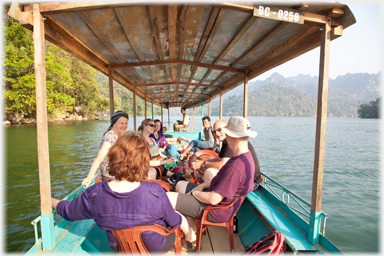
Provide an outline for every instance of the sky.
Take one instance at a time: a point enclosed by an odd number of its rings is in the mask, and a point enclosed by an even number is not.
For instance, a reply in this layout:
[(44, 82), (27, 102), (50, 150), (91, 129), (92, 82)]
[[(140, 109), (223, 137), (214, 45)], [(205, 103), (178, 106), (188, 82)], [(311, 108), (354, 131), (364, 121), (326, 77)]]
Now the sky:
[[(329, 78), (334, 79), (340, 75), (344, 75), (348, 73), (379, 73), (382, 69), (382, 65), (383, 53), (380, 47), (383, 41), (382, 28), (383, 19), (380, 18), (381, 14), (384, 13), (384, 5), (377, 1), (342, 1), (342, 3), (348, 5), (355, 17), (356, 23), (347, 28), (343, 32), (343, 36), (331, 41), (330, 54), (330, 63)], [(253, 79), (253, 81), (258, 80), (264, 80), (269, 77), (275, 72), (277, 72), (285, 77), (295, 76), (299, 74), (308, 74), (312, 76), (318, 76), (319, 72), (319, 61), (314, 61), (319, 59), (320, 49), (319, 47), (291, 61), (273, 69)]]

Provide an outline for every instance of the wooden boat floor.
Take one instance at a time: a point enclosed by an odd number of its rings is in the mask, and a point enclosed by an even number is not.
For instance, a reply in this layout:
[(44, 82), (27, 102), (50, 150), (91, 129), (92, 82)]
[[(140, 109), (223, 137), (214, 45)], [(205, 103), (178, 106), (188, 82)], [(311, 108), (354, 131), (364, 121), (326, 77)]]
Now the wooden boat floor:
[[(229, 254), (230, 252), (229, 237), (227, 229), (223, 227), (209, 226), (205, 235), (202, 235), (202, 242), (201, 253), (206, 254)], [(239, 237), (235, 234), (234, 239), (234, 253), (237, 254), (244, 253), (245, 250), (241, 242)], [(194, 254), (194, 252), (187, 252), (183, 249), (182, 254)], [(168, 252), (167, 254), (174, 254), (174, 252)], [(185, 241), (183, 238), (181, 242)], [(183, 245), (183, 247), (187, 245)]]

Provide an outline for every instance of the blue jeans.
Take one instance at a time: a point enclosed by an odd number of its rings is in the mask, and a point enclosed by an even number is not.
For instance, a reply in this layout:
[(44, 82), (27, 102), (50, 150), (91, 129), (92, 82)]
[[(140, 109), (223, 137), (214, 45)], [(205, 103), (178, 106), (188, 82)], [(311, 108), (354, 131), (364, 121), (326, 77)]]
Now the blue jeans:
[(166, 155), (167, 157), (168, 155), (168, 150), (169, 150), (171, 155), (177, 160), (181, 159), (180, 158), (180, 154), (179, 154), (175, 145), (170, 144), (162, 154)]
[(193, 153), (190, 154), (192, 154), (200, 150), (204, 149), (213, 148), (214, 151), (215, 147), (215, 142), (213, 141), (203, 141), (193, 140), (189, 143), (188, 147), (192, 149), (189, 151)]

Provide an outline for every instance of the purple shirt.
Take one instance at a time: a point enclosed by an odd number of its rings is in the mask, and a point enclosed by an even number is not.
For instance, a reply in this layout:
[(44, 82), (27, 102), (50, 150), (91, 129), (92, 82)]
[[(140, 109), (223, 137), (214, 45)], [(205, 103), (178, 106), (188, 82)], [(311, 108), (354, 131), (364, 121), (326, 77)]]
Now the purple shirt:
[[(123, 229), (137, 226), (158, 224), (162, 226), (178, 227), (181, 223), (181, 216), (175, 212), (164, 190), (159, 184), (142, 181), (140, 186), (136, 189), (130, 192), (120, 193), (112, 191), (107, 182), (98, 183), (86, 189), (78, 198), (71, 201), (61, 201), (57, 207), (57, 212), (67, 220), (72, 221), (86, 219), (94, 219), (99, 228), (107, 230), (108, 243), (112, 246), (117, 246), (117, 243), (111, 231), (114, 230)], [(165, 237), (151, 231), (147, 231), (143, 233), (143, 240), (146, 246), (149, 251), (156, 251), (161, 249), (165, 243)]]
[[(253, 187), (253, 179), (255, 168), (254, 160), (250, 151), (235, 157), (230, 158), (224, 166), (220, 170), (216, 176), (212, 180), (208, 191), (214, 191), (224, 197), (222, 201), (216, 206), (228, 205), (237, 198), (241, 196), (246, 195), (252, 191)], [(239, 207), (241, 201), (237, 201), (231, 208), (216, 211), (212, 211), (209, 213), (217, 222), (225, 222), (230, 219)]]

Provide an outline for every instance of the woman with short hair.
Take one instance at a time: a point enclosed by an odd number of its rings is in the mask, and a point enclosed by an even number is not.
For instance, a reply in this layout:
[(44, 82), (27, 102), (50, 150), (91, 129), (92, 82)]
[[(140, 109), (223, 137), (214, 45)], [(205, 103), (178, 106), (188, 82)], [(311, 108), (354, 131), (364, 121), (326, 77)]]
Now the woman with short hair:
[(105, 156), (107, 155), (108, 151), (116, 141), (121, 134), (125, 132), (128, 126), (128, 120), (129, 118), (127, 113), (123, 111), (119, 110), (114, 113), (111, 118), (111, 123), (107, 130), (103, 135), (103, 137), (99, 146), (99, 151), (96, 158), (94, 160), (87, 176), (87, 177), (82, 180), (82, 184), (87, 186), (92, 183), (95, 174), (100, 165), (103, 181), (109, 180), (113, 180), (114, 178), (109, 172), (108, 161)]
[[(181, 223), (181, 216), (173, 210), (172, 206), (164, 190), (159, 184), (152, 182), (147, 182), (148, 172), (151, 155), (146, 139), (139, 133), (129, 131), (121, 135), (110, 149), (107, 156), (109, 163), (110, 174), (114, 176), (115, 180), (98, 183), (88, 188), (77, 198), (71, 201), (62, 201), (52, 198), (52, 205), (62, 217), (69, 221), (88, 219), (94, 219), (98, 227), (106, 230), (109, 244), (113, 250), (118, 251), (117, 243), (111, 231), (139, 226), (159, 224), (164, 227), (178, 227)], [(157, 253), (165, 253), (171, 249), (175, 240), (175, 233), (165, 237), (151, 231), (143, 232), (143, 241), (149, 251)]]

